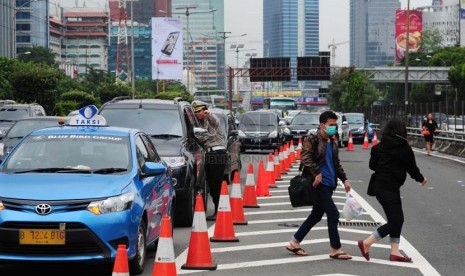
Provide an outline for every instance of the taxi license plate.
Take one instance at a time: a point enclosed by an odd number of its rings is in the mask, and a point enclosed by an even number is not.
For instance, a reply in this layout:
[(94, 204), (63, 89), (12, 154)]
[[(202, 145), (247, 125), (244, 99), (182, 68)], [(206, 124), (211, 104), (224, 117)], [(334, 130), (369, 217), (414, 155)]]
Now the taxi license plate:
[(51, 229), (19, 229), (19, 244), (25, 244), (46, 245), (65, 245), (65, 230)]

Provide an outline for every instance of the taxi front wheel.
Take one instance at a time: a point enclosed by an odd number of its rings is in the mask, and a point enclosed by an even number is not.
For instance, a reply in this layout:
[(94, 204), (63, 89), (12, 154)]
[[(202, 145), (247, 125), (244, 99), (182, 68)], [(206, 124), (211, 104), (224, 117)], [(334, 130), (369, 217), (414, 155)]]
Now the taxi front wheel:
[(141, 221), (140, 225), (139, 226), (137, 242), (136, 247), (136, 254), (132, 260), (131, 259), (129, 263), (131, 274), (132, 275), (139, 275), (143, 273), (145, 267), (146, 255), (147, 251), (146, 244), (146, 232), (147, 227), (144, 221)]

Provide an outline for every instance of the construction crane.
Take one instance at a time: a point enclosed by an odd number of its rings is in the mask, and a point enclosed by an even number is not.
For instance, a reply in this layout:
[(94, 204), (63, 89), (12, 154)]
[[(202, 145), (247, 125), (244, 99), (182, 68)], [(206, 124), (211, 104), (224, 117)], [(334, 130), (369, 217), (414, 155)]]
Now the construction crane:
[(335, 66), (336, 50), (338, 46), (339, 45), (347, 43), (349, 43), (349, 41), (345, 41), (336, 43), (333, 37), (332, 43), (328, 45), (328, 48), (331, 49), (331, 55), (332, 63), (332, 67), (336, 67)]

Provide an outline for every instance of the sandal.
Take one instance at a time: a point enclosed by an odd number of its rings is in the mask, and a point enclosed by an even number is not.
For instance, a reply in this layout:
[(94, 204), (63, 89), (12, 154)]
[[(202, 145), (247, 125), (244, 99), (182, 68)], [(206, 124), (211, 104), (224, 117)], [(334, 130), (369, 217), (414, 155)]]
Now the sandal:
[(329, 257), (333, 259), (344, 260), (348, 260), (352, 259), (352, 256), (351, 256), (344, 252), (339, 252), (341, 253), (337, 253), (333, 255), (329, 255)]
[(308, 256), (308, 253), (304, 252), (306, 251), (299, 247), (292, 248), (288, 246), (289, 247), (286, 247), (287, 250), (295, 254), (295, 255), (302, 256)]

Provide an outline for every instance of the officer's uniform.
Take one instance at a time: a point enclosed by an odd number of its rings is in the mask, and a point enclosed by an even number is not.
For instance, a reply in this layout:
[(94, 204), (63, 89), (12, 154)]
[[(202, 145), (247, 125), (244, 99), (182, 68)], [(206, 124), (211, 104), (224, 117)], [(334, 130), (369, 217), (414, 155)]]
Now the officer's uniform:
[[(199, 143), (202, 144), (206, 151), (205, 160), (205, 166), (206, 178), (210, 194), (213, 200), (215, 207), (215, 211), (214, 215), (207, 218), (209, 220), (215, 220), (220, 197), (221, 185), (228, 156), (226, 150), (226, 139), (224, 131), (220, 124), (220, 122), (216, 115), (209, 113), (204, 120), (199, 120), (201, 127), (207, 130), (207, 134), (198, 138)], [(194, 101), (192, 104), (195, 113), (208, 109), (207, 103), (200, 101)]]

